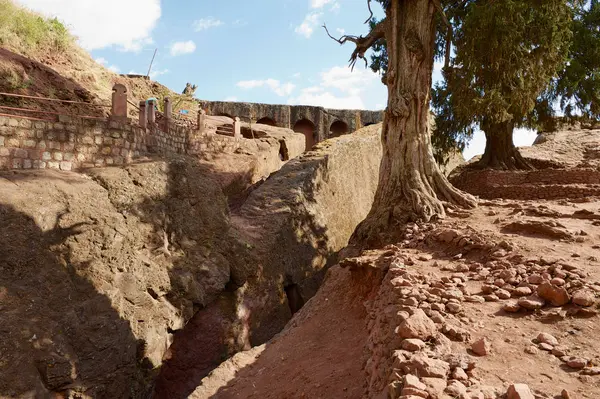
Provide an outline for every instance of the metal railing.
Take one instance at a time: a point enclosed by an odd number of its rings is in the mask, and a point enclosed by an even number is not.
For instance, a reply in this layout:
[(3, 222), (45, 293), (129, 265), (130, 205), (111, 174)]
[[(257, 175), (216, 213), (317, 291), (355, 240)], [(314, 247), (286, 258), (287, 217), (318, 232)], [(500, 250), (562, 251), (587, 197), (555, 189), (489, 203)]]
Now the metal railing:
[[(40, 115), (64, 116), (86, 119), (103, 120), (107, 118), (103, 117), (76, 113), (69, 113), (59, 112), (52, 110), (46, 110), (13, 106), (7, 105), (0, 105), (0, 111), (5, 110), (5, 112), (0, 112), (0, 116), (52, 122), (55, 120), (48, 118), (44, 119), (38, 116)], [(14, 93), (0, 92), (0, 97), (4, 97), (13, 98), (33, 100), (39, 102), (61, 103), (75, 106), (80, 105), (88, 106), (94, 108), (111, 108), (112, 105), (80, 101), (52, 98)]]

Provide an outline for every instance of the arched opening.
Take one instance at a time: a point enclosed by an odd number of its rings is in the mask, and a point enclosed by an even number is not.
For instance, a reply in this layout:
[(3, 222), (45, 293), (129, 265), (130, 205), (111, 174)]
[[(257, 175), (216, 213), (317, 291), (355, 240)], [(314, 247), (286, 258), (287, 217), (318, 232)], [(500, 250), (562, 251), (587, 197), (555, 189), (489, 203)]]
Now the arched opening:
[(366, 127), (377, 124), (373, 122), (369, 123), (365, 123), (363, 127)]
[(256, 124), (262, 124), (272, 126), (277, 126), (276, 122), (271, 118), (267, 117), (260, 118), (262, 119), (257, 120)]
[(315, 125), (310, 120), (306, 119), (301, 119), (295, 123), (293, 128), (294, 132), (301, 133), (305, 135), (305, 144), (306, 142), (305, 150), (307, 151), (311, 150), (315, 143)]
[(344, 122), (340, 120), (337, 120), (331, 125), (330, 130), (330, 137), (337, 137), (344, 134), (348, 133), (349, 129), (347, 123)]
[(291, 284), (284, 287), (285, 292), (287, 297), (289, 307), (292, 315), (299, 311), (304, 305), (304, 301), (301, 295), (300, 289), (297, 284)]

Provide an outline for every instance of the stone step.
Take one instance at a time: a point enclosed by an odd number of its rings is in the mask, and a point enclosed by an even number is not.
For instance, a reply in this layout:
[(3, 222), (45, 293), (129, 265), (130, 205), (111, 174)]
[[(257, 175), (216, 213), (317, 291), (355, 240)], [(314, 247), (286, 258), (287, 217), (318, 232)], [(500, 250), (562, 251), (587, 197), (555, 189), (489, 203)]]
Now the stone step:
[(500, 198), (518, 200), (557, 199), (566, 199), (571, 198), (573, 199), (591, 197), (600, 197), (600, 184), (530, 184), (508, 185), (499, 185), (492, 184), (484, 186), (473, 186), (457, 187), (463, 190), (484, 199), (491, 199)]

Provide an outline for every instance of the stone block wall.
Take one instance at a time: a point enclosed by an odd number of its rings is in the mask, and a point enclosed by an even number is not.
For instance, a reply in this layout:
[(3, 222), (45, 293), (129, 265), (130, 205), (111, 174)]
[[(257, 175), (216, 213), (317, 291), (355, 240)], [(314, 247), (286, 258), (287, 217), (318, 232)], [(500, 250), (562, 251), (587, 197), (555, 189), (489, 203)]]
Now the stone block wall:
[(60, 117), (58, 122), (32, 120), (20, 118), (0, 117), (0, 169), (52, 169), (69, 170), (81, 168), (126, 164), (135, 157), (146, 152), (145, 130), (128, 123), (103, 120), (94, 120)]
[(585, 168), (575, 168), (571, 169), (543, 169), (532, 171), (500, 171), (496, 170), (464, 171), (453, 174), (449, 180), (458, 188), (485, 199), (503, 198), (517, 200), (553, 199), (568, 198), (580, 198), (600, 195), (600, 170)]
[(315, 127), (314, 135), (315, 143), (330, 138), (330, 126), (337, 121), (344, 122), (348, 128), (348, 133), (352, 133), (361, 127), (382, 122), (384, 111), (349, 110), (331, 109), (314, 106), (248, 103), (213, 101), (201, 101), (202, 106), (209, 115), (226, 115), (233, 118), (239, 117), (246, 122), (251, 115), (255, 121), (262, 118), (271, 118), (277, 126), (292, 129), (298, 121), (307, 120), (313, 123)]
[(169, 153), (186, 154), (188, 151), (188, 138), (190, 130), (182, 126), (179, 126), (173, 123), (169, 124), (168, 132), (158, 124), (152, 122), (148, 127), (148, 147), (149, 151), (161, 154), (171, 154)]

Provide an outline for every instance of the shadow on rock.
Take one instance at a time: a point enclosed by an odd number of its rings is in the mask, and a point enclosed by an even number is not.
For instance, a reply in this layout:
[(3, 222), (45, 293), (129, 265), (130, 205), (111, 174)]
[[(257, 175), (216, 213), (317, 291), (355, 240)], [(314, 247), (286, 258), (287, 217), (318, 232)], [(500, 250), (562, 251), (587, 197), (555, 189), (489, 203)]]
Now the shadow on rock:
[(87, 279), (79, 276), (77, 269), (87, 266), (71, 264), (69, 251), (62, 245), (67, 238), (76, 236), (90, 226), (84, 223), (64, 226), (64, 213), (57, 218), (54, 227), (43, 231), (31, 217), (6, 204), (0, 205), (0, 397), (49, 397), (52, 392), (61, 392), (68, 396), (81, 394), (96, 398), (106, 397), (121, 398), (142, 395), (141, 376), (136, 367), (139, 342), (134, 337), (127, 321), (121, 318), (107, 297), (99, 293)]

